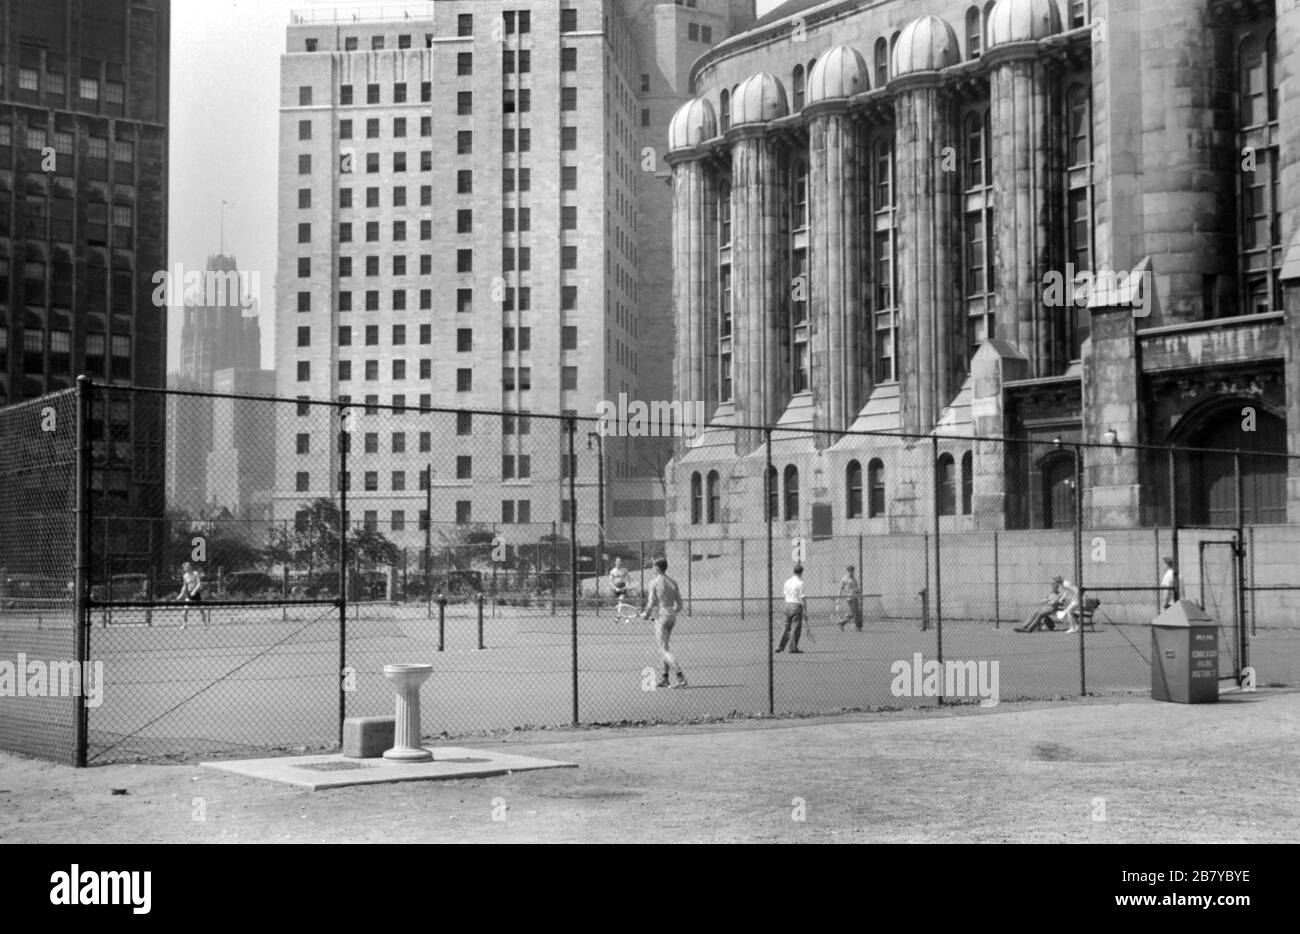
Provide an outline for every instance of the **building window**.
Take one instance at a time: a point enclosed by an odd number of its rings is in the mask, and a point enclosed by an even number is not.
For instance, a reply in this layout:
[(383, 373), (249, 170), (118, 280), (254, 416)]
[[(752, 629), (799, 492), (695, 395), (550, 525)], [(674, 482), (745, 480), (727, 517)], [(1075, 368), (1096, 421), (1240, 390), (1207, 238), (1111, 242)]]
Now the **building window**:
[(792, 222), (796, 229), (806, 229), (809, 225), (808, 172), (808, 165), (803, 159), (796, 159), (793, 164), (791, 174), (792, 212)]
[(936, 492), (938, 503), (938, 511), (940, 516), (950, 516), (956, 514), (956, 466), (953, 458), (948, 452), (940, 455), (936, 467)]
[(962, 455), (961, 466), (962, 493), (961, 512), (965, 515), (970, 515), (972, 511), (973, 487), (973, 454), (968, 450)]
[(702, 480), (700, 472), (696, 472), (691, 475), (691, 502), (690, 506), (691, 514), (691, 525), (697, 525), (701, 524), (702, 519), (703, 499)]
[(776, 468), (773, 466), (768, 468), (767, 479), (767, 514), (769, 520), (776, 520), (780, 519), (779, 506), (780, 501), (778, 473)]
[(794, 67), (792, 75), (792, 111), (799, 111), (803, 109), (805, 101), (805, 90), (806, 86), (804, 66), (801, 64)]
[(862, 517), (863, 505), (862, 468), (860, 462), (852, 459), (846, 467), (846, 518), (858, 518)]
[(1244, 166), (1240, 174), (1239, 213), (1239, 279), (1242, 288), (1241, 307), (1245, 314), (1282, 310), (1280, 270), (1282, 256), (1279, 175), (1278, 78), (1276, 33), (1261, 38), (1259, 30), (1246, 34), (1239, 48), (1238, 151), (1253, 154), (1253, 171)]
[(972, 59), (979, 58), (982, 50), (982, 38), (983, 32), (980, 9), (974, 5), (966, 11), (965, 22), (967, 45), (967, 58)]
[(724, 247), (730, 246), (732, 239), (732, 221), (731, 188), (729, 183), (725, 182), (720, 186), (717, 205), (719, 229), (719, 246)]
[(882, 37), (877, 39), (874, 49), (875, 89), (885, 88), (889, 80), (889, 46), (885, 39)]
[(561, 66), (560, 70), (563, 72), (577, 72), (578, 50), (575, 48), (561, 48)]
[(725, 134), (730, 129), (731, 115), (731, 97), (730, 93), (727, 89), (723, 89), (720, 96), (720, 113), (719, 124), (721, 132)]
[(732, 270), (730, 264), (720, 266), (720, 280), (718, 322), (719, 344), (719, 402), (730, 402), (733, 397), (733, 303)]
[(706, 505), (706, 522), (710, 524), (718, 523), (720, 515), (720, 477), (717, 471), (709, 471), (706, 487), (707, 496)]
[(867, 471), (868, 491), (867, 514), (870, 519), (885, 516), (885, 474), (883, 462), (879, 459), (873, 459), (869, 462)]
[(789, 521), (797, 520), (799, 516), (799, 479), (798, 470), (795, 465), (788, 465), (784, 472), (784, 520)]

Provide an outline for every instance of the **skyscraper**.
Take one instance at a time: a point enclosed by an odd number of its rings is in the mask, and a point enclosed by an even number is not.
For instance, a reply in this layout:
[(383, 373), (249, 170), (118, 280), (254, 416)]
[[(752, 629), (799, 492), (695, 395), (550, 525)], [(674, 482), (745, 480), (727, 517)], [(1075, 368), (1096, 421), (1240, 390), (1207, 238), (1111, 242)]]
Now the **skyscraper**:
[[(690, 62), (754, 16), (751, 1), (711, 0), (687, 3), (436, 0), (382, 13), (307, 10), (294, 14), (282, 63), (277, 364), (280, 396), (343, 398), (368, 406), (356, 430), (376, 437), (355, 450), (349, 469), (367, 479), (349, 495), (356, 510), (381, 516), (389, 530), (423, 540), (413, 520), (426, 498), (415, 481), (432, 464), (434, 523), (510, 525), (567, 521), (559, 492), (568, 468), (555, 431), (524, 433), (529, 420), (467, 419), (433, 445), (416, 418), (376, 410), (410, 405), (595, 415), (598, 401), (618, 397), (671, 399), (670, 191), (662, 141), (668, 120), (683, 99)], [(311, 496), (332, 494), (340, 482), (333, 435), (322, 414), (302, 409), (280, 415), (277, 508), (285, 518)], [(647, 530), (663, 517), (656, 462), (614, 443), (601, 459), (612, 488), (623, 481), (633, 489), (621, 499), (626, 527)], [(580, 510), (586, 522), (595, 520), (598, 460), (580, 467)]]
[[(163, 0), (13, 0), (0, 7), (0, 405), (72, 386), (76, 374), (85, 372), (98, 381), (162, 387), (165, 367), (166, 315), (152, 304), (154, 273), (166, 267), (169, 74), (169, 2)], [(153, 400), (117, 396), (111, 404), (93, 408), (91, 431), (96, 467), (97, 514), (126, 511), (139, 517), (162, 513), (162, 407)]]

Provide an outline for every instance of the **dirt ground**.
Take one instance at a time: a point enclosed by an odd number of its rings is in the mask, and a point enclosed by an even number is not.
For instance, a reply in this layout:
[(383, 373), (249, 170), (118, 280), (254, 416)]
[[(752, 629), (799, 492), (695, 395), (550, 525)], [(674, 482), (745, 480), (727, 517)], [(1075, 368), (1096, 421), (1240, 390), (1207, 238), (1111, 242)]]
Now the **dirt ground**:
[(1226, 694), (1217, 705), (1180, 706), (1136, 698), (852, 715), (805, 720), (748, 721), (692, 727), (547, 731), (455, 743), (576, 762), (580, 767), (463, 781), (404, 783), (309, 792), (204, 769), (197, 765), (115, 765), (81, 770), (0, 754), (0, 843), (284, 842), (1295, 842), (1300, 836), (1300, 691)]

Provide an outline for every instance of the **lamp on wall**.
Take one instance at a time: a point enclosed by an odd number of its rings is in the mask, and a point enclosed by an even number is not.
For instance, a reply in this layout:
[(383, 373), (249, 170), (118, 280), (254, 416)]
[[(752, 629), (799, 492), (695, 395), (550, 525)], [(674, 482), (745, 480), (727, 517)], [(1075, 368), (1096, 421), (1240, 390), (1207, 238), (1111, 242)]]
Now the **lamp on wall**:
[(1116, 431), (1111, 426), (1104, 434), (1103, 439), (1106, 443), (1112, 446), (1119, 446), (1119, 437)]

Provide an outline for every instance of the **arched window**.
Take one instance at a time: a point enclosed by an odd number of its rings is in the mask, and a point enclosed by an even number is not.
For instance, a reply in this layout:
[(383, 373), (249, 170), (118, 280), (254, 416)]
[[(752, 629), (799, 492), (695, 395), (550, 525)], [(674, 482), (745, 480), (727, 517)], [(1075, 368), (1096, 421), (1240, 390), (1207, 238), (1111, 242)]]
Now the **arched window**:
[(702, 492), (701, 475), (697, 472), (692, 474), (690, 483), (691, 489), (691, 525), (699, 525), (701, 521), (702, 503)]
[(722, 133), (726, 133), (730, 129), (731, 111), (731, 95), (728, 89), (723, 89), (720, 98), (720, 129)]
[(863, 503), (862, 468), (860, 462), (852, 459), (846, 467), (846, 518), (858, 518), (862, 516), (863, 510)]
[(706, 522), (712, 524), (719, 521), (720, 491), (720, 479), (717, 471), (710, 471), (707, 478)]
[(876, 40), (874, 53), (875, 75), (875, 85), (877, 89), (885, 87), (889, 79), (889, 48), (885, 38), (881, 37)]
[(1092, 162), (1091, 143), (1091, 130), (1090, 97), (1088, 86), (1082, 83), (1073, 84), (1067, 93), (1067, 106), (1069, 134), (1068, 149), (1068, 162), (1070, 166), (1081, 166)]
[(1075, 460), (1073, 454), (1059, 453), (1048, 457), (1041, 465), (1043, 514), (1042, 519), (1043, 528), (1073, 528), (1075, 516)]
[(983, 34), (980, 10), (974, 6), (968, 9), (965, 17), (968, 58), (975, 59), (980, 56), (982, 49), (982, 38)]
[(784, 517), (787, 521), (799, 519), (799, 480), (797, 467), (789, 464), (784, 470)]
[(984, 7), (983, 23), (984, 47), (986, 50), (989, 46), (989, 26), (993, 9), (996, 5), (996, 0), (989, 0)]
[(953, 458), (948, 452), (940, 455), (936, 467), (936, 481), (939, 515), (944, 516), (956, 515), (956, 466)]
[(792, 77), (792, 111), (798, 111), (803, 109), (805, 98), (805, 73), (803, 65), (796, 65), (793, 70)]
[(1251, 35), (1241, 44), (1239, 69), (1240, 91), (1240, 126), (1244, 128), (1263, 124), (1274, 119), (1276, 98), (1273, 91), (1274, 79), (1274, 57), (1271, 53), (1272, 34), (1265, 41), (1256, 35)]
[(868, 518), (875, 518), (885, 516), (885, 471), (883, 463), (880, 459), (872, 459), (868, 465)]
[(768, 469), (767, 482), (767, 510), (769, 520), (776, 520), (780, 519), (779, 504), (779, 480), (776, 467), (772, 466)]
[(968, 515), (972, 513), (973, 483), (973, 454), (968, 451), (963, 454), (961, 462), (962, 495), (961, 504), (961, 514)]

